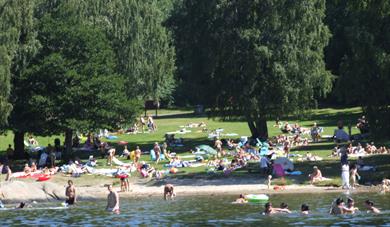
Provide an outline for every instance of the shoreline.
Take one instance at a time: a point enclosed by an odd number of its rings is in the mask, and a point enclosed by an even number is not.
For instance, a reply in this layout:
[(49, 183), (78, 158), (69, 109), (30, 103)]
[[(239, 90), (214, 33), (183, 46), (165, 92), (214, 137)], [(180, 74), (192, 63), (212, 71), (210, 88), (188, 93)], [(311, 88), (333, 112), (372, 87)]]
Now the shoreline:
[[(137, 183), (130, 184), (130, 192), (119, 192), (120, 198), (134, 198), (157, 197), (162, 197), (165, 183), (172, 183), (175, 187), (175, 191), (178, 197), (183, 196), (212, 196), (227, 195), (254, 194), (266, 194), (270, 195), (285, 194), (312, 194), (335, 193), (344, 193), (348, 194), (363, 193), (379, 193), (378, 186), (361, 186), (355, 189), (346, 190), (336, 187), (321, 187), (309, 185), (288, 185), (283, 189), (278, 190), (270, 189), (264, 184), (250, 184), (243, 182), (240, 184), (226, 184), (226, 179), (206, 181), (204, 180), (191, 180), (173, 179), (175, 180), (154, 182), (155, 185), (149, 185)], [(22, 201), (33, 201), (46, 202), (65, 201), (65, 189), (64, 185), (50, 182), (25, 182), (16, 180), (11, 182), (0, 182), (0, 199), (5, 203), (18, 203)], [(76, 186), (79, 201), (88, 201), (105, 200), (107, 197), (107, 190), (104, 185), (88, 186)], [(114, 187), (118, 192), (121, 187), (115, 185)]]

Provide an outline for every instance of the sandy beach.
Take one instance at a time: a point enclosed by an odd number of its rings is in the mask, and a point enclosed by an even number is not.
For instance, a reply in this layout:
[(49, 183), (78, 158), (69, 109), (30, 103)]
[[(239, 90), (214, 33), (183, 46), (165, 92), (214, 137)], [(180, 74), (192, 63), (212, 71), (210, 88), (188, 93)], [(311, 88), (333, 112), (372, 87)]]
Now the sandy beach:
[[(190, 196), (195, 195), (199, 196), (222, 195), (255, 194), (271, 194), (294, 193), (340, 193), (349, 191), (336, 187), (320, 187), (309, 185), (289, 185), (282, 189), (275, 190), (274, 188), (268, 189), (266, 184), (255, 182), (251, 179), (169, 179), (169, 180), (142, 182), (131, 182), (131, 192), (120, 192), (120, 197), (126, 198), (139, 197), (162, 196), (163, 188), (166, 183), (170, 183), (174, 185), (177, 196)], [(1, 182), (0, 187), (1, 201), (8, 203), (16, 203), (22, 201), (64, 201), (65, 197), (64, 193), (65, 189), (65, 183), (43, 182), (29, 182), (17, 180), (9, 182)], [(100, 184), (92, 185), (77, 186), (78, 200), (88, 200), (105, 199), (107, 195), (107, 190), (103, 182)], [(348, 192), (350, 193), (373, 192), (379, 192), (378, 186), (361, 186)], [(120, 189), (118, 185), (114, 187), (119, 191)]]

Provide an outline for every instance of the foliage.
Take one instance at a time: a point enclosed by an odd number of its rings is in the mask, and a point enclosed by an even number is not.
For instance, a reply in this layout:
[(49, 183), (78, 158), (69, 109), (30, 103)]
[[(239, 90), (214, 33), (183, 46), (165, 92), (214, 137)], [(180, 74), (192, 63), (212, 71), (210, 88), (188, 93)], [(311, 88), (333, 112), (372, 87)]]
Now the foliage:
[(67, 21), (62, 18), (57, 19), (47, 15), (40, 20), (38, 38), (43, 45), (33, 63), (25, 74), (26, 86), (29, 92), (28, 109), (36, 111), (36, 115), (40, 116), (41, 120), (45, 120), (42, 128), (49, 133), (60, 132), (68, 129), (79, 130), (90, 130), (100, 128), (117, 128), (121, 122), (132, 121), (135, 117), (134, 103), (129, 102), (125, 94), (124, 80), (122, 76), (115, 73), (115, 61), (114, 54), (104, 33), (100, 30), (71, 20)]
[[(186, 54), (180, 55), (186, 50), (198, 57), (197, 51), (201, 49), (208, 58), (204, 61), (194, 61), (202, 67), (200, 76), (206, 84), (203, 91), (199, 86), (197, 92), (206, 92), (211, 103), (214, 114), (228, 118), (237, 117), (245, 117), (254, 136), (267, 137), (266, 119), (300, 111), (315, 105), (315, 98), (324, 95), (331, 90), (331, 74), (325, 70), (323, 59), (323, 50), (327, 43), (330, 36), (328, 29), (323, 23), (325, 8), (325, 1), (321, 0), (313, 1), (276, 1), (272, 0), (262, 1), (213, 1), (207, 3), (189, 0), (183, 2), (184, 6), (180, 8), (173, 20), (173, 24), (178, 52), (178, 57), (188, 69), (179, 77), (186, 83), (191, 83), (195, 75), (185, 73), (196, 69), (191, 63), (193, 59)], [(192, 49), (181, 34), (190, 32), (187, 26), (176, 21), (194, 20), (190, 34), (208, 34), (196, 39), (196, 45)], [(195, 24), (198, 20), (195, 13), (182, 12), (183, 9), (191, 9), (194, 3), (196, 10), (204, 10), (199, 15), (201, 21), (210, 20), (203, 26)], [(204, 47), (201, 43), (208, 43)]]
[(9, 102), (8, 98), (10, 94), (10, 85), (11, 77), (19, 74), (27, 64), (29, 59), (35, 52), (37, 48), (37, 43), (34, 34), (30, 32), (32, 24), (32, 13), (34, 5), (34, 1), (30, 0), (22, 0), (8, 1), (2, 0), (0, 3), (0, 126), (4, 125), (7, 122), (7, 118), (11, 110), (11, 105)]
[(101, 1), (89, 0), (78, 1), (74, 0), (68, 0), (65, 5), (67, 10), (65, 16), (71, 15), (76, 18), (87, 23), (90, 23), (103, 29), (113, 44), (114, 51), (118, 60), (117, 71), (126, 77), (126, 81), (127, 93), (129, 97), (136, 97), (142, 100), (152, 99), (153, 100), (168, 100), (174, 88), (175, 54), (174, 48), (171, 44), (171, 36), (169, 32), (162, 24), (170, 11), (172, 1), (166, 0), (117, 0), (113, 1), (105, 0)]
[(355, 2), (330, 1), (330, 13), (340, 15), (332, 20), (334, 20), (331, 26), (332, 31), (337, 34), (332, 41), (333, 45), (329, 47), (329, 53), (337, 53), (333, 67), (338, 74), (339, 78), (337, 82), (337, 92), (340, 98), (346, 102), (361, 105), (368, 115), (371, 127), (376, 136), (386, 137), (390, 136), (390, 92), (388, 88), (390, 85), (390, 2), (385, 0), (375, 1), (364, 0)]

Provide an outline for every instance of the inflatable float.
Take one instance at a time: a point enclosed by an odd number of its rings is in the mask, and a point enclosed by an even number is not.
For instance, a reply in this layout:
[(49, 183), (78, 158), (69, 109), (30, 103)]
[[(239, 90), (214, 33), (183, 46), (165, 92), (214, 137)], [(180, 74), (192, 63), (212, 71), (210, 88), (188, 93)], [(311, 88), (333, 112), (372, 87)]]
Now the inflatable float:
[(248, 200), (248, 202), (253, 203), (261, 203), (266, 202), (270, 199), (269, 198), (267, 195), (263, 194), (250, 194), (245, 196), (246, 200)]

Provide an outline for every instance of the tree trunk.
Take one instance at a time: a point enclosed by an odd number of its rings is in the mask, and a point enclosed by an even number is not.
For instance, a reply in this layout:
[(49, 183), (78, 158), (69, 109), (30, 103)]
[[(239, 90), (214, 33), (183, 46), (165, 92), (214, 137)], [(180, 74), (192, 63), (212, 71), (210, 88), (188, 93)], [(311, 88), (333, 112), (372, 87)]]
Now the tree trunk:
[(65, 132), (65, 148), (63, 156), (63, 159), (66, 161), (68, 161), (72, 152), (72, 148), (73, 144), (72, 143), (73, 131), (71, 129), (67, 129)]
[(268, 131), (266, 119), (258, 119), (256, 122), (249, 117), (247, 115), (247, 122), (252, 135), (252, 138), (259, 138), (263, 140), (269, 139), (268, 138)]
[(24, 138), (25, 132), (19, 131), (14, 131), (14, 141), (13, 139), (14, 145), (14, 158), (17, 159), (22, 159), (26, 158), (26, 156), (24, 146)]
[(258, 137), (265, 140), (268, 139), (268, 132), (267, 123), (266, 119), (259, 119), (256, 121), (256, 125), (258, 136)]
[(253, 121), (248, 121), (248, 125), (251, 132), (252, 139), (253, 138), (258, 138), (259, 136), (257, 129)]

